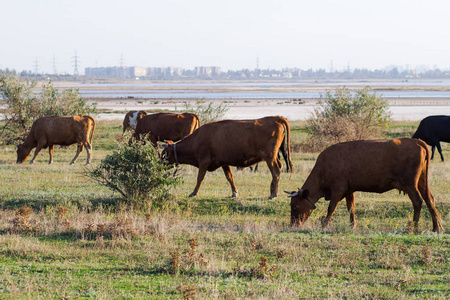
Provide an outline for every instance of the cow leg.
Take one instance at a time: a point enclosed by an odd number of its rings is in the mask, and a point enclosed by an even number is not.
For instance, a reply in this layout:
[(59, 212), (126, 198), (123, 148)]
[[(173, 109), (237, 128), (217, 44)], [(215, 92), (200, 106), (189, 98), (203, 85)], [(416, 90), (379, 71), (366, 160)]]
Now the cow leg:
[(233, 177), (230, 166), (228, 165), (223, 165), (222, 168), (228, 181), (230, 184), (232, 191), (232, 197), (237, 197), (237, 189), (234, 183)]
[(52, 164), (53, 160), (53, 157), (54, 145), (50, 145), (52, 146), (49, 146), (49, 160), (48, 164)]
[(432, 151), (431, 160), (433, 160), (435, 151), (435, 146), (433, 143), (432, 147)]
[(442, 152), (441, 146), (439, 140), (436, 144), (436, 146), (441, 158), (441, 161), (444, 162), (444, 158)]
[(90, 164), (91, 159), (91, 155), (92, 149), (91, 144), (88, 142), (83, 142), (83, 144), (86, 149), (87, 154), (87, 158), (86, 165)]
[(199, 169), (197, 179), (197, 183), (195, 187), (193, 192), (189, 195), (189, 197), (193, 197), (197, 195), (201, 184), (206, 174), (207, 168), (206, 166), (199, 166)]
[(43, 143), (39, 143), (38, 141), (38, 143), (35, 150), (34, 155), (30, 163), (30, 164), (34, 164), (36, 158), (41, 149), (42, 149), (44, 145)]
[(413, 223), (414, 221), (415, 230), (419, 229), (418, 228), (418, 223), (420, 215), (420, 213), (422, 205), (422, 201), (423, 201), (420, 195), (418, 190), (416, 188), (412, 188), (407, 191), (406, 192), (412, 202), (414, 210)]
[(441, 218), (439, 213), (436, 207), (435, 206), (435, 202), (433, 197), (427, 185), (427, 182), (425, 178), (426, 175), (422, 174), (420, 178), (418, 186), (419, 190), (419, 191), (427, 206), (430, 212), (430, 214), (432, 218), (433, 226), (433, 231), (435, 232), (439, 232), (441, 228), (443, 231), (443, 228), (441, 224)]
[(328, 208), (327, 216), (325, 218), (322, 223), (322, 225), (324, 228), (328, 226), (332, 216), (334, 213), (338, 204), (343, 199), (344, 195), (344, 193), (338, 192), (333, 191), (331, 195), (331, 199)]
[(332, 216), (333, 215), (335, 211), (337, 206), (341, 199), (337, 200), (336, 199), (332, 199), (329, 204), (328, 209), (327, 215), (323, 221), (322, 222), (322, 227), (324, 228), (328, 226)]
[(157, 147), (157, 145), (158, 139), (150, 135), (149, 139), (152, 144), (156, 149)]
[[(289, 172), (290, 170), (290, 169), (287, 153), (286, 148), (285, 150), (284, 139), (283, 142), (279, 150), (279, 152), (281, 152), (285, 162), (286, 162), (286, 172)], [(280, 156), (278, 152), (278, 157), (280, 160)]]
[[(269, 199), (271, 199), (277, 197), (278, 188), (278, 184), (280, 176), (281, 171), (279, 165), (282, 163), (278, 163), (274, 160), (270, 161), (266, 161), (269, 169), (272, 175), (272, 180), (270, 188), (271, 196), (270, 194)], [(280, 161), (277, 158), (278, 162)]]
[(82, 143), (78, 143), (77, 146), (77, 151), (74, 158), (73, 159), (70, 163), (70, 165), (74, 164), (76, 161), (83, 148), (83, 144)]
[(355, 228), (356, 226), (355, 213), (355, 196), (353, 192), (352, 194), (351, 194), (347, 196), (346, 197), (347, 210), (350, 212), (350, 221), (352, 228)]

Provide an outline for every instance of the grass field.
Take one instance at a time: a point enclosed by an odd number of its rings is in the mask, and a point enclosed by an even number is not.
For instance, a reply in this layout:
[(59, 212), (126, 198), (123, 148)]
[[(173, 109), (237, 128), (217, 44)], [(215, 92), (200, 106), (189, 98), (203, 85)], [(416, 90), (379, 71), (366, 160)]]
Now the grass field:
[[(268, 200), (271, 175), (262, 163), (257, 173), (233, 170), (240, 197), (230, 198), (231, 190), (221, 170), (207, 174), (197, 197), (187, 198), (195, 184), (197, 169), (186, 166), (182, 168), (183, 183), (173, 191), (174, 199), (163, 208), (147, 212), (133, 211), (121, 205), (119, 196), (85, 176), (86, 152), (82, 153), (76, 165), (68, 165), (77, 150), (75, 146), (55, 149), (54, 164), (48, 166), (48, 152), (43, 149), (34, 165), (15, 165), (16, 154), (14, 146), (0, 147), (0, 299), (7, 299), (310, 299), (449, 299), (450, 293), (450, 147), (444, 145), (445, 164), (436, 159), (430, 165), (430, 186), (443, 220), (446, 232), (438, 234), (431, 232), (432, 224), (427, 207), (423, 206), (417, 234), (411, 227), (413, 209), (409, 198), (395, 191), (379, 194), (356, 193), (356, 229), (351, 230), (345, 204), (339, 206), (328, 229), (321, 229), (320, 220), (325, 214), (328, 203), (322, 199), (306, 224), (301, 229), (289, 227), (289, 198), (281, 194), (276, 199)], [(122, 131), (120, 121), (99, 122), (94, 137), (93, 166), (113, 151)], [(297, 151), (292, 154), (296, 173), (282, 173), (279, 190), (293, 190), (302, 185), (312, 168), (318, 153), (302, 153)], [(395, 123), (385, 134), (387, 138), (411, 136), (418, 123)], [(293, 122), (292, 126), (292, 147), (299, 150), (306, 135), (301, 122)]]

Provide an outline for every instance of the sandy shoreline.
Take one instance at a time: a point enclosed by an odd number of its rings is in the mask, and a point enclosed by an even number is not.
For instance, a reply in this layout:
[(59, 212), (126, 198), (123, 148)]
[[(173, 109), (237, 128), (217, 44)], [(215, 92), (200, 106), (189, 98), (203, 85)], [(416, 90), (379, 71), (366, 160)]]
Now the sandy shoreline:
[[(280, 115), (285, 117), (290, 120), (307, 120), (316, 107), (319, 99), (305, 99), (301, 101), (290, 99), (260, 99), (230, 100), (204, 99), (205, 104), (211, 102), (218, 103), (225, 103), (228, 109), (225, 115), (226, 119), (250, 119), (263, 117), (269, 115)], [(181, 112), (186, 108), (186, 105), (195, 106), (197, 100), (187, 99), (159, 99), (155, 100), (145, 99), (112, 98), (106, 99), (92, 99), (88, 101), (91, 103), (97, 103), (97, 108), (103, 112), (96, 117), (100, 120), (113, 120), (122, 119), (126, 111), (133, 110), (161, 110)], [(450, 115), (450, 98), (396, 98), (392, 99), (388, 99), (393, 120), (410, 120), (415, 121), (420, 120), (429, 115), (441, 114)]]
[[(263, 117), (269, 115), (280, 115), (292, 120), (307, 120), (318, 105), (319, 98), (305, 98), (301, 99), (283, 98), (236, 98), (232, 98), (233, 92), (250, 92), (250, 94), (260, 95), (269, 92), (291, 92), (295, 91), (308, 92), (319, 92), (324, 94), (328, 91), (333, 91), (339, 86), (354, 90), (360, 90), (369, 84), (373, 92), (386, 91), (450, 91), (450, 80), (421, 80), (369, 80), (309, 81), (184, 81), (118, 81), (95, 80), (80, 82), (52, 82), (53, 86), (60, 91), (67, 89), (75, 89), (86, 92), (98, 92), (104, 96), (83, 96), (89, 104), (95, 102), (100, 113), (95, 117), (99, 120), (121, 120), (127, 111), (135, 110), (183, 112), (187, 105), (195, 108), (197, 100), (188, 95), (193, 91), (200, 91), (207, 96), (202, 100), (206, 103), (224, 103), (228, 109), (225, 115), (226, 119), (250, 119)], [(450, 97), (386, 97), (389, 103), (393, 120), (408, 120), (415, 121), (420, 120), (427, 116), (439, 114), (450, 115)], [(181, 98), (149, 98), (144, 95), (150, 91), (158, 93), (162, 90), (171, 90), (181, 94)], [(219, 92), (229, 93), (231, 98), (221, 99), (213, 98), (214, 93)], [(0, 99), (0, 110), (5, 109), (5, 104)], [(132, 93), (138, 96), (127, 96), (126, 93)], [(40, 82), (40, 86), (49, 82)], [(208, 94), (213, 95), (208, 100)], [(185, 92), (187, 97), (182, 97)], [(0, 114), (0, 120), (4, 116)]]

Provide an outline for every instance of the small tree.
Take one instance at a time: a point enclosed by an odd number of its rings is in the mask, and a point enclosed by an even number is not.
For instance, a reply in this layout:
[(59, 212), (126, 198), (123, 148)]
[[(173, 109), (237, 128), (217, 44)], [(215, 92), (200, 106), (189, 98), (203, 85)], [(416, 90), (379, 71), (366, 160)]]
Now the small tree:
[(0, 78), (0, 94), (5, 101), (7, 108), (5, 109), (6, 125), (2, 128), (0, 141), (8, 143), (24, 138), (28, 129), (29, 129), (34, 121), (33, 115), (37, 114), (35, 103), (36, 98), (33, 92), (36, 86), (37, 82), (27, 80), (21, 83), (17, 75), (13, 74), (6, 75), (5, 72)]
[(126, 202), (139, 209), (146, 209), (150, 208), (152, 204), (161, 204), (168, 198), (170, 189), (179, 183), (179, 179), (175, 176), (175, 172), (170, 170), (170, 166), (160, 159), (157, 149), (153, 147), (150, 143), (145, 144), (140, 142), (136, 142), (129, 145), (126, 143), (120, 143), (117, 151), (112, 154), (105, 157), (96, 168), (88, 172), (87, 175), (102, 185), (107, 187), (116, 192), (120, 193)]
[(96, 112), (95, 106), (88, 106), (85, 100), (79, 94), (79, 89), (66, 89), (61, 92), (54, 88), (51, 81), (47, 84), (42, 86), (40, 98), (36, 99), (38, 100), (38, 105), (40, 108), (39, 117), (46, 116), (57, 116), (87, 114), (92, 114)]
[(310, 146), (318, 150), (335, 143), (347, 141), (374, 138), (378, 138), (381, 132), (380, 129), (388, 126), (391, 114), (389, 110), (388, 102), (382, 97), (375, 93), (370, 93), (369, 87), (353, 92), (345, 88), (337, 88), (333, 94), (328, 90), (325, 100), (321, 97), (319, 103), (319, 107), (314, 110), (307, 126), (312, 136), (309, 141)]
[(5, 101), (7, 108), (5, 109), (6, 123), (0, 132), (1, 142), (6, 144), (15, 142), (19, 142), (24, 139), (34, 121), (39, 118), (45, 116), (56, 116), (86, 114), (92, 114), (96, 111), (95, 106), (89, 106), (83, 98), (78, 94), (78, 90), (67, 89), (60, 93), (53, 86), (51, 82), (42, 86), (40, 94), (35, 93), (37, 85), (37, 81), (20, 81), (19, 77), (15, 74), (8, 74), (4, 73), (0, 77), (0, 94)]
[(223, 118), (228, 110), (225, 104), (221, 102), (220, 104), (216, 105), (212, 102), (207, 103), (203, 100), (197, 100), (195, 107), (186, 102), (184, 111), (197, 114), (200, 120), (201, 124), (205, 124), (219, 120)]

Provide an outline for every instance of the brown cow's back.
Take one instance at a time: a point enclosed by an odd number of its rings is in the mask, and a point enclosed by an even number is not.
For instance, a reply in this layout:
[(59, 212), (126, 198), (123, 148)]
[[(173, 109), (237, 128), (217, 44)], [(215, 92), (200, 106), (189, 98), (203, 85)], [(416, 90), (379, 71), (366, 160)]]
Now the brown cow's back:
[[(314, 169), (319, 169), (324, 186), (330, 187), (341, 182), (343, 177), (348, 183), (348, 188), (351, 190), (382, 193), (393, 188), (399, 188), (405, 184), (412, 184), (411, 179), (415, 173), (422, 172), (423, 165), (419, 162), (424, 162), (426, 147), (424, 150), (414, 139), (402, 139), (398, 140), (390, 140), (364, 141), (363, 143), (356, 141), (341, 143), (331, 146), (322, 152), (317, 159)], [(369, 181), (376, 182), (374, 186), (366, 185)]]
[[(197, 184), (190, 196), (196, 196), (207, 170), (211, 172), (221, 167), (232, 189), (232, 195), (236, 197), (237, 193), (230, 166), (246, 167), (261, 161), (265, 161), (272, 175), (271, 190), (270, 198), (277, 197), (278, 183), (280, 177), (281, 163), (278, 157), (278, 152), (286, 134), (287, 145), (289, 149), (289, 124), (285, 118), (276, 116), (252, 120), (226, 120), (205, 124), (188, 136), (176, 144), (170, 143), (166, 145), (162, 155), (172, 164), (188, 164), (200, 168), (197, 177)], [(288, 148), (289, 160), (291, 167), (290, 151)]]
[(212, 165), (220, 165), (225, 162), (234, 166), (246, 167), (256, 162), (253, 160), (247, 162), (248, 159), (257, 156), (259, 157), (267, 155), (264, 151), (269, 148), (274, 149), (279, 149), (282, 140), (272, 138), (275, 136), (284, 136), (285, 129), (284, 124), (284, 118), (280, 117), (269, 117), (255, 120), (226, 120), (205, 124), (187, 138), (191, 141), (193, 149), (200, 153), (207, 151), (217, 163)]
[(189, 113), (178, 114), (172, 113), (159, 113), (145, 116), (137, 122), (134, 138), (139, 139), (139, 136), (143, 134), (149, 134), (149, 138), (155, 145), (157, 141), (171, 140), (174, 141), (179, 141), (190, 134), (201, 125), (197, 115)]
[(87, 141), (92, 142), (93, 133), (95, 129), (95, 120), (90, 116), (79, 115), (75, 116), (52, 116), (40, 118), (34, 122), (30, 131), (30, 132), (25, 141), (30, 140), (29, 141), (42, 139), (44, 136), (48, 143), (49, 144), (53, 144), (66, 146), (83, 141), (86, 137), (86, 133), (88, 133), (87, 137)]
[(347, 207), (350, 212), (350, 219), (354, 226), (355, 214), (355, 191), (382, 193), (396, 188), (408, 195), (413, 205), (414, 211), (413, 222), (417, 226), (423, 200), (425, 202), (430, 212), (433, 222), (433, 231), (439, 231), (442, 227), (439, 213), (435, 207), (434, 200), (428, 185), (428, 171), (430, 159), (430, 153), (425, 143), (419, 139), (403, 138), (401, 139), (369, 141), (356, 141), (337, 144), (325, 149), (318, 157), (314, 167), (301, 189), (296, 192), (290, 192), (292, 198), (291, 203), (291, 224), (302, 223), (307, 220), (319, 199), (323, 197), (330, 202), (327, 215), (323, 222), (324, 226), (328, 224), (339, 202), (345, 197), (347, 203)]
[(34, 122), (23, 144), (18, 146), (17, 156), (17, 162), (21, 163), (26, 160), (32, 148), (36, 147), (35, 153), (31, 163), (33, 163), (37, 155), (41, 149), (49, 147), (50, 158), (49, 163), (52, 163), (54, 145), (68, 146), (74, 144), (78, 144), (77, 153), (71, 163), (75, 162), (79, 154), (82, 150), (83, 146), (86, 148), (88, 157), (87, 163), (90, 163), (92, 141), (95, 128), (95, 121), (93, 117), (85, 115), (80, 115), (76, 116), (57, 116), (41, 117)]

